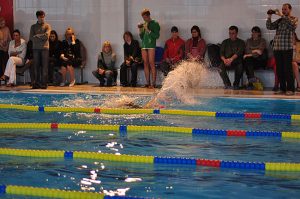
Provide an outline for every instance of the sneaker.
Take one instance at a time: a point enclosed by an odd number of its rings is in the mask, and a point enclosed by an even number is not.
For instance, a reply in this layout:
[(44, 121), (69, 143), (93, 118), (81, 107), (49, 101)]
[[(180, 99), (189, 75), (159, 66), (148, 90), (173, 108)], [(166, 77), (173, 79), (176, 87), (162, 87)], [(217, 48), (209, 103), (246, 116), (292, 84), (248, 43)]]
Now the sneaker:
[(60, 85), (58, 86), (63, 87), (66, 85), (63, 81), (61, 84), (60, 82)]
[(287, 96), (291, 96), (294, 95), (294, 92), (292, 91), (287, 91), (286, 94)]
[(69, 87), (73, 87), (74, 86), (76, 82), (75, 79), (71, 82), (70, 81)]

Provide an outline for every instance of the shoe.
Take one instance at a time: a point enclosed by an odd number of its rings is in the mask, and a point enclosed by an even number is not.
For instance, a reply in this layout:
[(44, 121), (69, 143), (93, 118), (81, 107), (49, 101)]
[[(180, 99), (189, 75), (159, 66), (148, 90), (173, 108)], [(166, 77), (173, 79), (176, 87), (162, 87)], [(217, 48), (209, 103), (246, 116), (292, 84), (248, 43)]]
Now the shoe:
[(274, 94), (278, 95), (283, 94), (287, 93), (286, 92), (278, 89), (279, 90), (274, 91)]
[(119, 86), (124, 87), (128, 87), (128, 84), (122, 84)]
[(47, 89), (47, 84), (45, 85), (41, 85), (41, 87), (39, 88), (43, 89)]
[(6, 83), (6, 87), (12, 87), (16, 86), (12, 83), (8, 83), (7, 85)]
[(113, 82), (111, 86), (117, 86), (117, 83), (115, 81), (114, 84)]
[(36, 84), (33, 84), (32, 89), (40, 89), (40, 86)]
[(293, 91), (288, 91), (285, 93), (287, 96), (291, 96), (295, 94)]
[(141, 86), (141, 88), (148, 88), (149, 86), (149, 84), (144, 84), (146, 85)]
[(300, 87), (298, 87), (294, 90), (297, 92), (300, 92)]
[(240, 87), (235, 85), (233, 88), (233, 90), (240, 90)]
[(75, 79), (71, 82), (70, 81), (69, 87), (73, 87), (74, 86), (76, 82)]
[(66, 85), (63, 81), (61, 84), (60, 82), (60, 85), (58, 86), (63, 87)]
[(273, 91), (275, 92), (279, 90), (279, 87), (278, 86), (274, 86), (272, 90)]

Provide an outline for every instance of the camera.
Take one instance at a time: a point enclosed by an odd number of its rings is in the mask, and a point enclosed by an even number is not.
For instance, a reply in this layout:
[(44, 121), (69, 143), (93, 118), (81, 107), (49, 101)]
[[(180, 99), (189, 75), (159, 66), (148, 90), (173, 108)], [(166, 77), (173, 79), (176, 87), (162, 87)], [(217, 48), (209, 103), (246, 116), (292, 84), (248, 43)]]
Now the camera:
[(139, 25), (138, 23), (138, 28), (143, 28), (144, 26), (143, 22), (142, 24), (141, 22)]
[(268, 15), (275, 14), (276, 12), (276, 10), (271, 9), (270, 8), (267, 12)]

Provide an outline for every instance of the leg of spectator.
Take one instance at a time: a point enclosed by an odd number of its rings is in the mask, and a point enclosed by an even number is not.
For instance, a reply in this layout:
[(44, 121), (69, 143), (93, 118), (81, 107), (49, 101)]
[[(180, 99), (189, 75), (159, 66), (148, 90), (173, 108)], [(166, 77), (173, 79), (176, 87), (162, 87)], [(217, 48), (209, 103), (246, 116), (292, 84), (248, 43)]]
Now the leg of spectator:
[(116, 86), (117, 84), (118, 71), (117, 70), (113, 70), (113, 85)]
[(0, 76), (2, 76), (4, 74), (6, 65), (9, 57), (7, 52), (5, 51), (0, 50), (0, 70), (1, 74)]
[(246, 58), (245, 58), (244, 62), (244, 66), (248, 80), (249, 83), (253, 83), (253, 80), (255, 76), (254, 75), (254, 66), (255, 62), (254, 59), (256, 59), (252, 57), (248, 57)]
[(142, 49), (142, 58), (144, 62), (144, 72), (146, 81), (146, 85), (149, 86), (150, 84), (150, 69), (148, 55), (148, 49)]
[(168, 72), (169, 74), (170, 68), (170, 64), (164, 61), (160, 64), (160, 68), (164, 75), (165, 76), (167, 76)]
[(114, 76), (113, 78), (113, 71), (109, 70), (106, 70), (105, 72), (105, 76), (107, 79), (107, 86), (112, 86)]
[(98, 70), (96, 70), (91, 73), (99, 80), (101, 86), (102, 85), (103, 87), (104, 83), (104, 79), (98, 72)]
[(72, 65), (68, 65), (67, 68), (68, 73), (69, 71), (70, 77), (70, 82), (71, 84), (74, 80), (75, 82), (75, 76), (74, 67)]
[(33, 68), (34, 62), (33, 64), (33, 59), (30, 60), (25, 64), (28, 65), (30, 75), (31, 83), (31, 87), (33, 84), (33, 82), (35, 78), (34, 67)]
[(284, 64), (283, 55), (282, 57), (283, 52), (281, 51), (274, 51), (274, 53), (276, 64), (276, 72), (280, 85), (280, 90), (284, 92), (286, 91), (286, 82), (284, 72)]
[(239, 85), (241, 78), (243, 74), (243, 66), (241, 61), (237, 61), (234, 65), (235, 71), (234, 77), (235, 76), (233, 85), (235, 86), (233, 87), (239, 87)]
[(54, 72), (55, 62), (55, 58), (49, 58), (48, 71), (48, 83), (53, 83)]
[(7, 63), (6, 68), (4, 75), (8, 77), (9, 77), (9, 79), (8, 83), (11, 84), (15, 84), (16, 82), (16, 65), (21, 66), (23, 63), (21, 58), (12, 56), (13, 57), (10, 57)]
[(60, 72), (62, 75), (62, 80), (61, 85), (64, 85), (66, 81), (66, 77), (67, 69), (65, 66), (62, 66), (60, 70)]
[(128, 84), (127, 79), (127, 67), (125, 63), (123, 63), (120, 67), (120, 81), (121, 85), (126, 86)]
[(291, 91), (294, 92), (295, 90), (294, 79), (295, 81), (294, 77), (292, 65), (293, 51), (294, 50), (288, 50), (283, 53), (284, 64), (284, 72), (285, 78), (287, 85), (287, 91)]
[(221, 72), (220, 70), (220, 75), (223, 81), (225, 88), (230, 87), (231, 85), (231, 84), (230, 80), (226, 71), (226, 67), (224, 63), (221, 63), (220, 68)]
[(137, 83), (137, 72), (139, 64), (135, 63), (134, 62), (131, 66), (131, 86), (135, 87)]
[(39, 85), (39, 81), (40, 73), (39, 75), (40, 69), (40, 60), (41, 62), (40, 58), (41, 60), (40, 55), (40, 51), (36, 49), (34, 49), (33, 52), (33, 57), (34, 61), (33, 64), (34, 78), (33, 83), (33, 87), (36, 87), (34, 88), (41, 86)]
[(300, 82), (299, 71), (299, 67), (297, 62), (295, 61), (292, 62), (294, 76), (297, 84), (297, 89), (300, 89)]
[(47, 88), (48, 78), (48, 73), (49, 57), (49, 50), (47, 49), (43, 49), (41, 52), (42, 61), (41, 76), (41, 83), (43, 88)]
[(150, 68), (151, 68), (152, 82), (151, 84), (154, 88), (156, 85), (156, 74), (155, 59), (155, 49), (149, 49), (148, 52)]

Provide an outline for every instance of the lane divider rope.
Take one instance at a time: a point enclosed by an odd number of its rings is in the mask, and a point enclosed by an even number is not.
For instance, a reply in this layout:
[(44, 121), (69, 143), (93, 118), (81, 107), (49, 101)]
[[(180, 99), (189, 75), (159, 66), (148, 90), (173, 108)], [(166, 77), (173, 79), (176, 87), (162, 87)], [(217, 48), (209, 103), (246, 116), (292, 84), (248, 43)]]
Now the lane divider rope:
[(172, 115), (195, 116), (200, 116), (222, 118), (238, 118), (250, 119), (281, 120), (300, 120), (300, 114), (288, 114), (266, 113), (261, 113), (239, 112), (223, 112), (201, 111), (184, 110), (152, 109), (131, 109), (111, 108), (107, 108), (97, 107), (93, 108), (77, 107), (64, 107), (42, 106), (30, 106), (24, 105), (4, 104), (0, 104), (0, 109), (14, 109), (27, 111), (48, 112), (77, 112), (92, 113), (115, 114), (151, 114)]
[(44, 197), (50, 198), (71, 199), (144, 199), (141, 197), (119, 196), (109, 196), (102, 194), (104, 193), (88, 192), (74, 191), (66, 190), (62, 190), (56, 189), (46, 188), (27, 186), (5, 185), (0, 185), (0, 196), (5, 194), (10, 195), (20, 195), (25, 196)]
[(125, 135), (129, 132), (144, 132), (148, 131), (163, 132), (171, 132), (189, 134), (193, 136), (198, 136), (202, 135), (211, 136), (219, 136), (242, 137), (258, 137), (289, 138), (300, 139), (300, 132), (289, 132), (285, 131), (281, 132), (277, 131), (258, 131), (236, 130), (225, 130), (209, 129), (205, 129), (185, 127), (158, 126), (148, 126), (126, 125), (88, 124), (64, 123), (0, 123), (0, 129), (78, 129), (82, 130), (105, 131), (116, 131), (120, 133), (120, 135)]
[(20, 149), (4, 148), (0, 148), (0, 155), (17, 156), (29, 157), (48, 158), (54, 158), (77, 159), (77, 158), (84, 159), (95, 159), (100, 160), (133, 163), (158, 164), (164, 164), (190, 166), (201, 166), (223, 168), (241, 169), (242, 170), (248, 169), (270, 171), (292, 171), (296, 172), (300, 171), (300, 163), (284, 162), (256, 162), (234, 161), (214, 160), (195, 158), (168, 157), (136, 155), (118, 154), (101, 153), (97, 152), (77, 151), (41, 150)]

